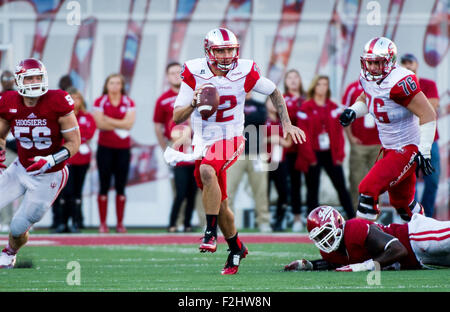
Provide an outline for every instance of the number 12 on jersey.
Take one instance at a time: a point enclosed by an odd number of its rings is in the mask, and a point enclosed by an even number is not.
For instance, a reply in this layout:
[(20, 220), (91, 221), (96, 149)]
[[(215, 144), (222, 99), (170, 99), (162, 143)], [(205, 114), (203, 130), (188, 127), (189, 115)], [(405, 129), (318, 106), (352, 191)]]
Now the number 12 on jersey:
[[(222, 95), (224, 96), (220, 96), (220, 98), (219, 107), (216, 112), (216, 114), (212, 116), (207, 119), (203, 118), (203, 120), (213, 121), (218, 122), (225, 122), (230, 121), (234, 119), (234, 115), (233, 114), (226, 116), (225, 116), (227, 111), (231, 110), (237, 106), (237, 101), (236, 96), (232, 95)], [(222, 104), (227, 104), (227, 107), (223, 108), (219, 108)]]

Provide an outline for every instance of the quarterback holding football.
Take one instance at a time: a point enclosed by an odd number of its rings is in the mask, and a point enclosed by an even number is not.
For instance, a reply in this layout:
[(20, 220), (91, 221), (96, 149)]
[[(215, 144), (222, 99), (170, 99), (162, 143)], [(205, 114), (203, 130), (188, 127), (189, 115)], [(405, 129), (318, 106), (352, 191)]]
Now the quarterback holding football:
[[(261, 75), (255, 61), (239, 58), (239, 43), (234, 33), (225, 28), (217, 28), (208, 32), (204, 40), (205, 57), (186, 61), (182, 68), (182, 82), (179, 93), (174, 105), (173, 119), (176, 124), (181, 123), (190, 117), (193, 130), (193, 157), (196, 161), (195, 176), (198, 185), (202, 190), (202, 197), (206, 215), (207, 227), (201, 244), (199, 248), (201, 252), (216, 252), (217, 226), (219, 226), (228, 244), (230, 253), (221, 274), (236, 274), (241, 260), (248, 254), (247, 248), (240, 240), (234, 224), (234, 214), (228, 206), (226, 188), (226, 171), (237, 159), (244, 149), (244, 109), (245, 95), (252, 90), (269, 96), (279, 115), (285, 136), (291, 136), (295, 143), (303, 143), (305, 139), (304, 132), (291, 124), (283, 96), (273, 82)], [(169, 147), (165, 153), (166, 162), (172, 163), (190, 157), (183, 153), (175, 154)], [(204, 88), (208, 88), (208, 95), (202, 95)]]

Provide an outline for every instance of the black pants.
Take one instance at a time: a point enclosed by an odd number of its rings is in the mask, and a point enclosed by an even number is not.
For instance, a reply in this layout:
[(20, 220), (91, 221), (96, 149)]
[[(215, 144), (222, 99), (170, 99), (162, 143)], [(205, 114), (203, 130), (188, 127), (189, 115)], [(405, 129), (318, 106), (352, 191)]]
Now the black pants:
[(293, 214), (300, 214), (301, 212), (301, 171), (295, 169), (295, 165), (297, 156), (297, 153), (286, 153), (286, 160), (288, 168), (289, 175), (289, 186), (290, 202)]
[(111, 179), (113, 175), (116, 193), (118, 195), (125, 195), (125, 187), (127, 182), (131, 156), (130, 149), (119, 149), (106, 147), (99, 145), (97, 151), (96, 158), (97, 156), (97, 164), (99, 173), (100, 187), (100, 195), (107, 195), (111, 184)]
[(195, 165), (190, 166), (178, 166), (173, 169), (174, 174), (174, 178), (176, 193), (174, 201), (172, 207), (170, 216), (169, 227), (174, 227), (182, 204), (186, 198), (185, 214), (184, 221), (184, 229), (191, 227), (191, 222), (192, 214), (194, 209), (196, 193), (197, 193), (197, 185), (194, 176)]
[(308, 213), (310, 212), (315, 208), (319, 206), (319, 200), (318, 200), (320, 181), (320, 175), (322, 167), (324, 168), (338, 194), (340, 202), (347, 215), (347, 219), (353, 218), (355, 214), (353, 209), (352, 202), (349, 191), (346, 189), (345, 180), (343, 169), (341, 165), (334, 165), (332, 160), (331, 151), (325, 151), (323, 152), (316, 152), (318, 163), (314, 166), (310, 166), (308, 173), (306, 176), (307, 186), (307, 199)]
[(288, 169), (287, 163), (288, 162), (284, 161), (279, 163), (277, 170), (269, 171), (268, 178), (268, 195), (270, 200), (270, 196), (271, 182), (273, 181), (278, 194), (277, 207), (275, 217), (276, 220), (281, 220), (284, 216), (286, 211), (288, 200), (288, 187), (287, 183)]
[(76, 224), (79, 227), (81, 227), (83, 223), (83, 218), (82, 214), (81, 205), (82, 192), (86, 175), (90, 165), (86, 163), (86, 165), (68, 165), (69, 173), (69, 177), (67, 183), (65, 187), (62, 191), (62, 206), (63, 210), (62, 215), (63, 224), (67, 224), (69, 218), (72, 217), (72, 223)]

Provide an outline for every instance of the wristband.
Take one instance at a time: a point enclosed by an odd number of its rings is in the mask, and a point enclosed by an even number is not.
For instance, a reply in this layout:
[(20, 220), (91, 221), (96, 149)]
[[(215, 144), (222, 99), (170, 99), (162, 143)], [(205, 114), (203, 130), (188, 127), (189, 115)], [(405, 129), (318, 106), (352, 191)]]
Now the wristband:
[(65, 147), (63, 146), (58, 152), (52, 155), (53, 159), (54, 159), (55, 165), (59, 164), (70, 158), (71, 155), (70, 154), (69, 150)]

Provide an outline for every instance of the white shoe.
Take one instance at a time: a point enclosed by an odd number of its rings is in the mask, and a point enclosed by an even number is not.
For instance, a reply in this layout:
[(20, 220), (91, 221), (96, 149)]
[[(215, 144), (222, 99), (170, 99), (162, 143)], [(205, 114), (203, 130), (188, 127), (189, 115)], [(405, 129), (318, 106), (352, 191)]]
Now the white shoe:
[(295, 221), (293, 224), (292, 231), (295, 232), (299, 232), (303, 231), (303, 225), (301, 221)]
[(272, 231), (272, 230), (271, 226), (267, 223), (262, 223), (264, 224), (259, 225), (259, 227), (258, 227), (260, 232), (265, 233), (271, 233)]
[(5, 252), (2, 252), (0, 256), (0, 269), (4, 268), (7, 269), (13, 269), (16, 262), (16, 255), (10, 255)]

